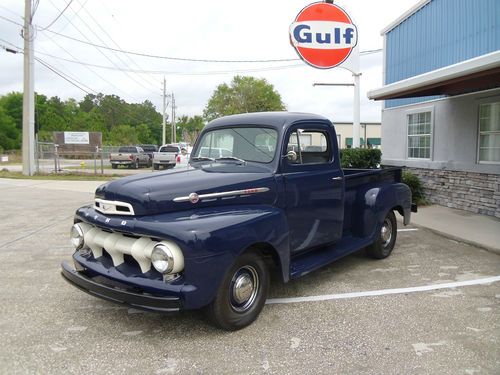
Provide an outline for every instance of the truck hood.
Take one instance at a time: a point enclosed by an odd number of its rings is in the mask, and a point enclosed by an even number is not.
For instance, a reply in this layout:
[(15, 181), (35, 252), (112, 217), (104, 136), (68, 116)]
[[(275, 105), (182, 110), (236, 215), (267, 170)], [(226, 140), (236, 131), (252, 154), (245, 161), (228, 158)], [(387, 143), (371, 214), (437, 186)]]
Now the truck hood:
[[(96, 189), (95, 197), (103, 200), (124, 202), (132, 205), (136, 216), (150, 215), (197, 208), (216, 206), (258, 204), (273, 204), (276, 199), (276, 184), (273, 174), (268, 170), (258, 166), (214, 163), (197, 168), (191, 168), (144, 174), (122, 178), (102, 185)], [(187, 199), (191, 193), (197, 193), (200, 197), (199, 202), (193, 203)], [(203, 194), (226, 193), (221, 196), (203, 198)]]

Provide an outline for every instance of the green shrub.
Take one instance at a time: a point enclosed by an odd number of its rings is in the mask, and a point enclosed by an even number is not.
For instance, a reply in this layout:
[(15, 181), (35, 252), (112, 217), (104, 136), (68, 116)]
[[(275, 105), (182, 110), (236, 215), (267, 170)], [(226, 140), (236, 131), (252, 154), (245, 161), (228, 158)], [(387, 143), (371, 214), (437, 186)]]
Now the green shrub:
[(352, 148), (350, 149), (342, 149), (340, 153), (341, 163), (342, 168), (350, 168), (371, 169), (380, 167), (381, 155), (381, 151), (378, 149), (372, 149)]
[(425, 197), (424, 190), (423, 186), (418, 176), (413, 173), (409, 171), (403, 171), (402, 178), (402, 182), (409, 186), (412, 194), (412, 202), (417, 203), (417, 205), (423, 205), (427, 204)]

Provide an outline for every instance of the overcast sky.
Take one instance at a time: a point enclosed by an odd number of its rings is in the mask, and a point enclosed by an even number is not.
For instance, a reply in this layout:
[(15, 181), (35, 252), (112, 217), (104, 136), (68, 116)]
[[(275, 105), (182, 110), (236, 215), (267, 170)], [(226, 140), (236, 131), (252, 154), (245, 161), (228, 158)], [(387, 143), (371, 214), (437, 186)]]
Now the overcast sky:
[[(297, 55), (289, 43), (289, 27), (300, 10), (312, 2), (299, 0), (207, 1), (141, 0), (73, 0), (61, 17), (47, 29), (52, 31), (96, 44), (152, 55), (199, 59), (232, 60), (253, 60), (298, 59)], [(288, 110), (318, 113), (338, 122), (352, 121), (353, 87), (312, 87), (313, 82), (353, 83), (351, 73), (344, 69), (319, 70), (308, 66), (301, 61), (250, 63), (212, 63), (177, 61), (136, 56), (101, 49), (71, 40), (42, 29), (51, 24), (71, 0), (40, 0), (33, 23), (39, 27), (35, 40), (35, 55), (57, 70), (79, 81), (87, 90), (117, 95), (130, 102), (151, 100), (160, 112), (163, 75), (167, 81), (167, 91), (175, 94), (178, 115), (201, 115), (208, 100), (219, 83), (228, 82), (237, 74), (265, 78), (282, 96)], [(379, 31), (419, 1), (416, 0), (339, 0), (334, 3), (343, 6), (352, 17), (358, 28), (358, 42), (361, 51), (381, 49), (384, 43)], [(382, 86), (382, 52), (361, 55), (361, 121), (380, 121), (380, 103), (370, 102), (366, 97), (366, 91)], [(37, 62), (35, 66), (35, 90), (48, 96), (81, 99), (86, 93), (61, 78)], [(23, 57), (0, 50), (0, 95), (13, 91), (22, 91)], [(24, 0), (0, 0), (0, 16), (22, 24), (24, 11)], [(21, 48), (23, 43), (19, 26), (0, 18), (0, 38)], [(54, 58), (48, 55), (91, 64), (123, 69), (162, 72), (143, 74), (87, 66)], [(1, 39), (0, 45), (7, 45)]]

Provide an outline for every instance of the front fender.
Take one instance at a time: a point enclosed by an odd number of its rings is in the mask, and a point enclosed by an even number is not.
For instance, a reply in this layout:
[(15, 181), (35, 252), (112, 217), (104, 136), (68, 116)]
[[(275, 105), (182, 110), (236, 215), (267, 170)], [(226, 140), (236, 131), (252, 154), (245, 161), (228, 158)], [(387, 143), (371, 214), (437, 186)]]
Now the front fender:
[(284, 280), (288, 281), (289, 276), (288, 225), (283, 210), (270, 206), (239, 206), (210, 208), (139, 217), (107, 217), (95, 211), (90, 206), (77, 211), (77, 218), (107, 229), (160, 239), (167, 239), (176, 242), (183, 252), (185, 264), (184, 275), (186, 288), (185, 293), (186, 299), (184, 304), (185, 308), (199, 308), (212, 301), (227, 270), (239, 255), (249, 247), (256, 244), (268, 244), (276, 250)]

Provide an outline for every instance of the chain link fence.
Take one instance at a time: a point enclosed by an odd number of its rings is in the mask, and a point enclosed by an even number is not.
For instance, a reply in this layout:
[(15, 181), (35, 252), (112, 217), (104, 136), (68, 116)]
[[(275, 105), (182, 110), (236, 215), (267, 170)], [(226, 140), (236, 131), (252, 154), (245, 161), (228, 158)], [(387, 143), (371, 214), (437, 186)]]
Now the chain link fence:
[(54, 143), (42, 142), (37, 143), (36, 168), (38, 173), (58, 173), (77, 172), (99, 174), (104, 174), (106, 169), (110, 169), (109, 157), (110, 153), (117, 151), (120, 146), (106, 146), (102, 148), (98, 148), (93, 152), (89, 152), (61, 151)]

